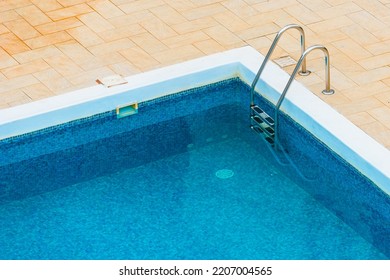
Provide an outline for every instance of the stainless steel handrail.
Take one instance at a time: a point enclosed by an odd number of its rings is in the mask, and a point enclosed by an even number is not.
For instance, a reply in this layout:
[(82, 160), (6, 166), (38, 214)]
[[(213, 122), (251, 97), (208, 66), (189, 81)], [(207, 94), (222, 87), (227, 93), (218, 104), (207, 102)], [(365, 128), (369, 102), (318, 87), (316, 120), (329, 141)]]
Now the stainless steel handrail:
[[(251, 88), (251, 93), (250, 105), (254, 107), (254, 99), (255, 87), (259, 79), (261, 74), (264, 70), (265, 66), (273, 52), (280, 38), (284, 32), (290, 29), (297, 29), (300, 33), (301, 54), (302, 56), (305, 50), (305, 35), (304, 31), (302, 27), (296, 24), (289, 24), (282, 28), (276, 35), (273, 42), (258, 71), (252, 83)], [(306, 61), (304, 57), (304, 60), (302, 64), (302, 69), (300, 73), (302, 75), (309, 75), (311, 71), (307, 71), (306, 66)]]
[(325, 68), (325, 89), (321, 93), (328, 95), (334, 94), (334, 90), (330, 88), (330, 68), (329, 53), (326, 47), (319, 45), (313, 45), (305, 50), (298, 61), (294, 70), (290, 77), (290, 78), (284, 89), (284, 90), (279, 99), (276, 105), (274, 121), (275, 145), (276, 150), (279, 143), (278, 130), (278, 116), (281, 105), (284, 100), (288, 90), (296, 75), (300, 66), (305, 60), (306, 56), (312, 51), (318, 49), (322, 50), (324, 54)]

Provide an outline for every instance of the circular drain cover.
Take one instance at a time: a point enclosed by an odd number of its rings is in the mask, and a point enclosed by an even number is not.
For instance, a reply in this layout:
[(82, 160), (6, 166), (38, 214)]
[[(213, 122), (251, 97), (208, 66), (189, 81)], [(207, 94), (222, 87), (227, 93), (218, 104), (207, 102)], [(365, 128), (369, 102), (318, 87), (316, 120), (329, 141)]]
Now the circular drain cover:
[(233, 175), (234, 177), (234, 172), (232, 170), (228, 169), (222, 169), (220, 170), (219, 170), (215, 173), (216, 177), (220, 178), (221, 179), (227, 179), (232, 177)]

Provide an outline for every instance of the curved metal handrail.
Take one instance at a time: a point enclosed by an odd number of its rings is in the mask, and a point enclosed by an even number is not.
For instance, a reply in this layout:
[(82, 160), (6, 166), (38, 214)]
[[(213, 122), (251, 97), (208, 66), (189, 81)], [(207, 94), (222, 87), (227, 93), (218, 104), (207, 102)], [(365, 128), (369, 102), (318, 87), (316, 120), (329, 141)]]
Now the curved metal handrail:
[[(282, 28), (276, 35), (273, 42), (258, 71), (252, 83), (251, 88), (251, 93), (250, 105), (254, 107), (254, 97), (255, 87), (259, 79), (261, 74), (264, 70), (265, 66), (273, 52), (280, 38), (284, 32), (290, 29), (296, 29), (300, 32), (301, 54), (302, 56), (305, 50), (305, 35), (304, 31), (302, 27), (296, 24), (289, 24)], [(310, 71), (307, 71), (306, 66), (306, 61), (305, 58), (302, 64), (302, 69), (300, 73), (302, 75), (306, 75), (310, 74)]]
[(278, 128), (278, 116), (281, 105), (284, 100), (288, 90), (296, 75), (300, 66), (303, 62), (308, 54), (312, 51), (318, 49), (322, 50), (324, 54), (325, 68), (325, 89), (321, 93), (329, 95), (334, 94), (334, 90), (330, 88), (330, 70), (329, 53), (326, 47), (319, 45), (313, 45), (305, 50), (298, 61), (294, 69), (287, 84), (276, 105), (275, 112), (274, 122), (275, 144), (275, 149), (279, 145)]

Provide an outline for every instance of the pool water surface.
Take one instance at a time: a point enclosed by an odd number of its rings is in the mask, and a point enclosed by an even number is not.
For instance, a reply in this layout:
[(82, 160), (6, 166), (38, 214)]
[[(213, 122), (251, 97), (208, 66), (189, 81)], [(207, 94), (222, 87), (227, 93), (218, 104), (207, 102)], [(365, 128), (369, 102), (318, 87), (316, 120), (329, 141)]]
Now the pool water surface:
[[(348, 211), (333, 211), (328, 199), (312, 193), (292, 169), (278, 165), (266, 145), (248, 126), (248, 106), (243, 106), (239, 101), (246, 98), (247, 89), (234, 81), (214, 87), (208, 87), (198, 99), (187, 93), (174, 102), (167, 98), (140, 107), (140, 114), (118, 120), (113, 115), (101, 116), (88, 123), (82, 122), (56, 129), (5, 141), (0, 147), (4, 152), (2, 170), (2, 188), (0, 210), (0, 259), (388, 259), (385, 253), (388, 240), (384, 235), (384, 247), (375, 236), (390, 231), (386, 225), (370, 240), (359, 226), (354, 227), (352, 218), (343, 219)], [(339, 180), (322, 179), (327, 185), (317, 187), (337, 190)], [(387, 206), (387, 197), (379, 191), (371, 196)], [(104, 133), (86, 138), (89, 128), (92, 132), (98, 125)], [(61, 144), (47, 138), (66, 137)], [(10, 149), (15, 157), (7, 157), (5, 151)], [(378, 215), (387, 222), (388, 212)], [(370, 188), (368, 179), (359, 179)], [(49, 146), (47, 140), (58, 144)], [(25, 154), (27, 149), (35, 156)], [(364, 222), (365, 216), (361, 215), (360, 220)]]

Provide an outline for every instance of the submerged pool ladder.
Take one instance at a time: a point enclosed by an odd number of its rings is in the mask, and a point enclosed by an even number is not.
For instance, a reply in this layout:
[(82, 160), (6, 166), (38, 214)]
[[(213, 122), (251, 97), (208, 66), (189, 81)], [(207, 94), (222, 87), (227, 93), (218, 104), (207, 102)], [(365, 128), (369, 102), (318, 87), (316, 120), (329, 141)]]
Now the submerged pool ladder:
[[(264, 139), (277, 150), (280, 148), (278, 129), (278, 117), (280, 108), (288, 90), (296, 75), (300, 67), (302, 66), (301, 70), (298, 74), (305, 76), (311, 74), (306, 68), (306, 56), (312, 51), (318, 49), (323, 51), (325, 58), (325, 88), (321, 93), (329, 95), (334, 93), (334, 90), (330, 89), (330, 73), (329, 52), (323, 45), (314, 45), (306, 49), (305, 44), (305, 34), (303, 28), (296, 24), (289, 24), (282, 28), (277, 34), (252, 83), (250, 93), (250, 127), (256, 132), (264, 136)], [(297, 29), (300, 33), (301, 55), (280, 97), (279, 98), (275, 108), (274, 118), (270, 117), (264, 110), (254, 103), (255, 89), (257, 83), (282, 34), (289, 29)]]

